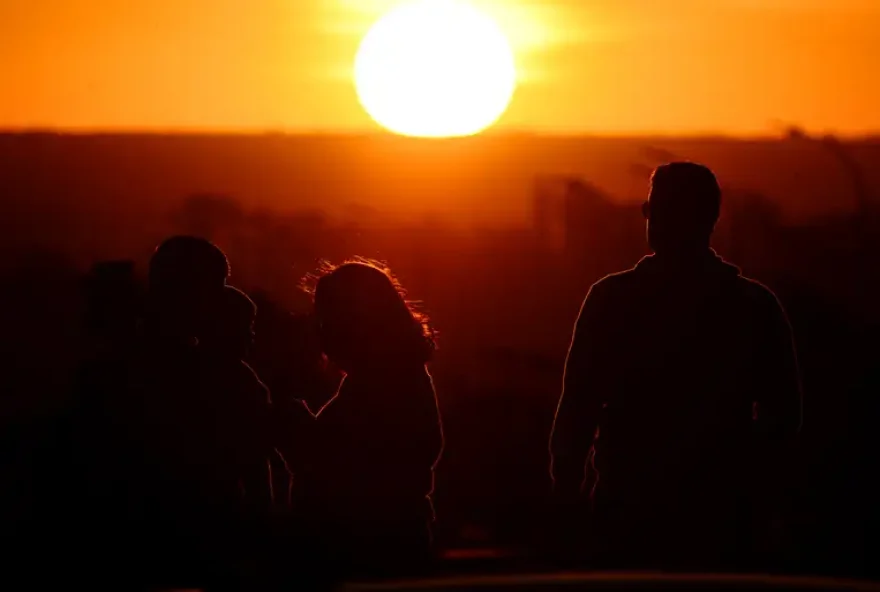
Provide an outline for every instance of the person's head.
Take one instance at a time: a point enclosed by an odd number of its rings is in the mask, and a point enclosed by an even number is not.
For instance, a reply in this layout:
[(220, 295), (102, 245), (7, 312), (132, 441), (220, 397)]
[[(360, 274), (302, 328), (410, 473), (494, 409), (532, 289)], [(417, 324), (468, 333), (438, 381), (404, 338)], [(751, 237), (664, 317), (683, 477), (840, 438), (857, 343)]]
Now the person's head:
[(683, 256), (704, 251), (709, 247), (710, 239), (720, 214), (721, 192), (717, 179), (710, 169), (702, 165), (689, 162), (674, 162), (657, 167), (652, 176), (649, 200), (643, 205), (643, 212), (647, 220), (647, 234), (650, 247), (657, 254)]
[(213, 322), (209, 323), (203, 332), (200, 341), (204, 346), (222, 354), (239, 359), (244, 359), (248, 354), (254, 343), (254, 327), (257, 311), (256, 305), (246, 293), (232, 286), (226, 285), (224, 289), (217, 315)]
[(229, 265), (226, 256), (221, 249), (206, 239), (192, 236), (180, 235), (165, 240), (156, 249), (149, 263), (149, 280), (151, 289), (186, 291), (222, 290), (229, 275)]
[(319, 276), (314, 288), (315, 313), (319, 324), (323, 349), (328, 358), (347, 373), (363, 368), (375, 367), (423, 365), (429, 361), (434, 349), (433, 333), (428, 324), (426, 317), (416, 312), (407, 301), (401, 288), (388, 269), (373, 261), (357, 260), (335, 267), (327, 266)]
[(166, 324), (179, 324), (182, 331), (189, 333), (198, 333), (201, 321), (209, 319), (221, 296), (229, 273), (228, 259), (221, 249), (206, 239), (190, 236), (175, 236), (166, 240), (157, 247), (150, 261), (148, 278), (150, 298), (154, 311), (163, 316)]

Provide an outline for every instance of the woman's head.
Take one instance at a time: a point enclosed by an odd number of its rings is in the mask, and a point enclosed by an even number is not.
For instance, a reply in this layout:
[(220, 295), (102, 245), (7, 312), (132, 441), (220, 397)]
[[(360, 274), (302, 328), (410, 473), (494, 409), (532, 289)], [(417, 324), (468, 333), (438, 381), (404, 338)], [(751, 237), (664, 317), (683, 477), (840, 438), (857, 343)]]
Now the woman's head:
[(323, 346), (327, 357), (347, 372), (363, 367), (423, 364), (428, 362), (434, 349), (433, 333), (425, 316), (415, 311), (405, 298), (403, 291), (389, 270), (377, 262), (359, 258), (337, 266), (325, 265), (315, 279), (314, 288), (315, 313), (320, 324)]

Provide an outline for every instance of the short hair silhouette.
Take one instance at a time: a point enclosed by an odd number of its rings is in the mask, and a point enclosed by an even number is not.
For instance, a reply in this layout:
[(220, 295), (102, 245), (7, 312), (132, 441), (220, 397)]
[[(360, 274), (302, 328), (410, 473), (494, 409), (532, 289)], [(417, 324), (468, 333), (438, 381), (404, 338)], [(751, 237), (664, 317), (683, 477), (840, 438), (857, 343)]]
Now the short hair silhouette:
[(228, 354), (242, 358), (246, 356), (253, 343), (253, 329), (258, 307), (245, 292), (233, 286), (227, 285), (224, 289), (219, 308), (218, 318), (206, 328), (206, 342)]
[(223, 312), (230, 321), (240, 326), (246, 325), (252, 323), (255, 319), (257, 312), (257, 307), (253, 300), (243, 291), (231, 285), (224, 286), (223, 305)]
[(405, 293), (388, 268), (375, 260), (357, 259), (338, 266), (325, 264), (314, 285), (315, 312), (320, 324), (325, 354), (346, 372), (373, 363), (426, 364), (430, 359), (435, 346), (434, 335), (426, 316), (416, 311), (410, 302), (405, 299)]
[(720, 214), (721, 200), (721, 189), (713, 172), (706, 166), (691, 162), (674, 162), (657, 167), (652, 175), (649, 200), (644, 204), (643, 212), (648, 221), (648, 240), (652, 250), (660, 254), (671, 253), (682, 254), (706, 249)]
[(210, 291), (222, 289), (229, 275), (229, 264), (226, 256), (221, 249), (206, 239), (193, 236), (180, 235), (169, 238), (159, 245), (152, 256), (149, 267), (149, 281), (151, 290), (175, 290)]

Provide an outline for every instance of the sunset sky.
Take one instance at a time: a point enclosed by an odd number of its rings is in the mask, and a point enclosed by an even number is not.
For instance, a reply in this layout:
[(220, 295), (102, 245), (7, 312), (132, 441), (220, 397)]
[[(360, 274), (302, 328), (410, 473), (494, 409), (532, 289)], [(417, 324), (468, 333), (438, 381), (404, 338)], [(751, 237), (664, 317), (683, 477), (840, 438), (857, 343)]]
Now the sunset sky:
[[(799, 124), (811, 131), (853, 134), (880, 130), (880, 0), (472, 0), (498, 19), (515, 49), (521, 84), (499, 128), (560, 133), (773, 133), (780, 122)], [(359, 105), (350, 78), (352, 59), (362, 34), (395, 0), (0, 0), (0, 127), (52, 127), (86, 129), (357, 131), (376, 129)]]

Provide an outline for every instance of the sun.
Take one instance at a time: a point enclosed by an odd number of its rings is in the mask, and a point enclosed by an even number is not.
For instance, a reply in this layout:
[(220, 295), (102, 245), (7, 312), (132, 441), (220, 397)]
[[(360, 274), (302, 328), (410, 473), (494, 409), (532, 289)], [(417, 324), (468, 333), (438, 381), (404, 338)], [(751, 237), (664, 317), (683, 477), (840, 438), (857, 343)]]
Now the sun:
[(516, 86), (516, 70), (513, 52), (504, 34), (491, 18), (461, 0), (415, 0), (404, 4), (385, 14), (368, 32), (359, 46), (354, 67), (354, 82), (361, 105), (379, 125), (397, 134), (424, 137), (446, 137), (474, 135), (494, 124), (508, 107)]

